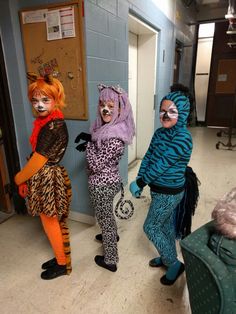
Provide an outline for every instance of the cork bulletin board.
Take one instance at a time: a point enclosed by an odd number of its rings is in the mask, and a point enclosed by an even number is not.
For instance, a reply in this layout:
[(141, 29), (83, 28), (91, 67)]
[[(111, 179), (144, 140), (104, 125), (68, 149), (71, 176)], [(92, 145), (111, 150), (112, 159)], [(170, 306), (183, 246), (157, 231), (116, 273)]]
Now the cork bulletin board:
[(218, 65), (218, 69), (216, 85), (216, 93), (227, 94), (233, 94), (235, 93), (236, 83), (236, 59), (220, 59)]
[(66, 119), (72, 119), (87, 120), (88, 118), (86, 79), (85, 54), (84, 41), (84, 21), (83, 0), (78, 0), (64, 3), (50, 5), (43, 7), (28, 8), (20, 11), (20, 19), (23, 42), (25, 59), (27, 72), (33, 72), (39, 75), (50, 74), (54, 77), (60, 80), (64, 87), (66, 96), (66, 107), (63, 111)]

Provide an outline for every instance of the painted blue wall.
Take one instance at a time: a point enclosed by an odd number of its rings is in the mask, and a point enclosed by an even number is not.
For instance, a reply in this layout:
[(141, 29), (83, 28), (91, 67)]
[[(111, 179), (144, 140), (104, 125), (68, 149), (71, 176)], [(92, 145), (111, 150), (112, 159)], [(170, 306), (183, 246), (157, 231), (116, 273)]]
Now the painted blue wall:
[[(90, 205), (88, 196), (86, 166), (84, 155), (75, 150), (74, 140), (78, 133), (89, 130), (89, 126), (96, 116), (96, 111), (98, 95), (97, 84), (101, 82), (108, 84), (120, 84), (124, 89), (128, 90), (128, 13), (132, 13), (160, 31), (158, 49), (156, 93), (157, 91), (157, 106), (155, 123), (158, 128), (158, 105), (161, 98), (169, 91), (169, 87), (172, 83), (175, 41), (177, 32), (174, 25), (154, 4), (152, 0), (85, 0), (85, 30), (87, 77), (87, 84), (89, 111), (89, 121), (83, 121), (67, 120), (70, 139), (67, 151), (63, 159), (63, 164), (67, 169), (72, 182), (73, 196), (71, 209), (76, 212), (93, 216), (93, 211)], [(22, 166), (24, 165), (26, 156), (31, 152), (28, 140), (31, 133), (33, 119), (30, 106), (27, 99), (27, 91), (26, 72), (18, 13), (21, 9), (32, 6), (32, 0), (0, 0), (0, 31), (4, 52), (10, 93), (15, 123), (19, 154)], [(128, 164), (126, 152), (121, 162), (120, 168), (124, 183), (127, 183)], [(57, 1), (33, 0), (33, 6), (64, 2), (66, 1)], [(185, 40), (191, 41), (191, 33), (186, 32)], [(191, 73), (185, 73), (187, 81)]]

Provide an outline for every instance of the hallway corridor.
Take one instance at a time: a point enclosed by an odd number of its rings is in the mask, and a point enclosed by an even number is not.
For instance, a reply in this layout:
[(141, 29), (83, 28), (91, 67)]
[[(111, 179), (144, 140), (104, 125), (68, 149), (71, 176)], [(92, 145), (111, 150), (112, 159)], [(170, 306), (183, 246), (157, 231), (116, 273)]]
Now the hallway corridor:
[[(40, 280), (41, 264), (52, 257), (51, 250), (38, 218), (27, 217), (15, 215), (0, 225), (1, 262), (0, 267), (0, 292), (1, 314), (127, 314), (165, 314), (169, 313), (178, 314), (191, 314), (188, 298), (188, 292), (184, 275), (179, 278), (173, 286), (169, 287), (160, 285), (159, 279), (164, 272), (160, 269), (150, 268), (147, 261), (156, 256), (155, 249), (147, 239), (142, 229), (150, 201), (149, 191), (146, 187), (141, 199), (132, 199), (135, 209), (133, 217), (129, 221), (118, 220), (118, 229), (120, 240), (118, 245), (120, 260), (117, 273), (112, 273), (98, 267), (94, 262), (94, 256), (102, 253), (101, 244), (95, 241), (94, 237), (99, 231), (98, 225), (92, 226), (69, 220), (71, 235), (72, 259), (73, 270), (70, 276), (63, 276), (51, 281)], [(196, 173), (201, 182), (199, 203), (193, 221), (192, 231), (211, 219), (211, 213), (218, 199), (235, 186), (236, 159), (236, 151), (218, 150), (214, 146), (219, 139), (216, 135), (218, 129), (211, 129), (197, 127), (189, 129), (192, 134), (194, 147), (190, 165)], [(136, 177), (139, 162), (129, 170), (129, 182)], [(131, 195), (127, 191), (126, 196), (131, 199)], [(227, 142), (227, 138), (221, 137), (222, 141)]]

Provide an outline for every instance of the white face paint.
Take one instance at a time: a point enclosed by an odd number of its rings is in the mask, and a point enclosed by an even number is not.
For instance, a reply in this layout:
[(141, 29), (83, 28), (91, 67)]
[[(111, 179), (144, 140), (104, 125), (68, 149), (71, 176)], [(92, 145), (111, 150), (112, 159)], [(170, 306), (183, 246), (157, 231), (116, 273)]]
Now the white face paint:
[(55, 103), (53, 99), (43, 94), (39, 93), (35, 93), (32, 98), (31, 101), (32, 105), (39, 116), (46, 116), (52, 112), (54, 108)]
[(104, 122), (107, 123), (111, 121), (113, 113), (114, 105), (113, 101), (109, 101), (107, 102), (100, 102), (99, 106), (100, 110), (100, 114)]
[(170, 128), (177, 124), (178, 116), (178, 110), (176, 106), (172, 101), (168, 100), (163, 100), (161, 106), (159, 114), (160, 116), (160, 121), (163, 127), (166, 128)]
[(178, 110), (175, 104), (173, 103), (167, 108), (166, 109), (168, 110), (166, 110), (162, 108), (161, 107), (160, 113), (160, 117), (163, 117), (164, 120), (164, 116), (166, 118), (173, 119), (177, 119), (178, 117)]
[(104, 106), (100, 106), (100, 114), (103, 115), (111, 116), (113, 114), (113, 110), (110, 109), (107, 104)]

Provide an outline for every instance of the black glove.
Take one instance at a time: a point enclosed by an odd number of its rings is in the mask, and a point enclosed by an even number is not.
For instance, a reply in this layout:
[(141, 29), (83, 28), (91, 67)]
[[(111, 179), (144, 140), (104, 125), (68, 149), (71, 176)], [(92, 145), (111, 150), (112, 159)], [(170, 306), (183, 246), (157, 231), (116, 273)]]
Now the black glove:
[(82, 143), (77, 146), (76, 145), (76, 149), (80, 152), (84, 152), (86, 149), (87, 143), (89, 142), (86, 142)]
[(11, 196), (13, 200), (15, 210), (17, 214), (27, 215), (26, 214), (28, 213), (27, 210), (25, 199), (20, 196), (18, 192), (18, 187), (14, 184), (12, 184), (11, 187)]
[(82, 132), (76, 137), (75, 142), (75, 143), (79, 143), (81, 139), (82, 140), (86, 141), (76, 146), (76, 149), (81, 152), (85, 151), (86, 149), (87, 143), (91, 141), (91, 134), (86, 133)]
[(75, 142), (75, 143), (79, 143), (80, 140), (83, 140), (87, 142), (91, 141), (91, 134), (86, 133), (82, 132), (76, 137)]

